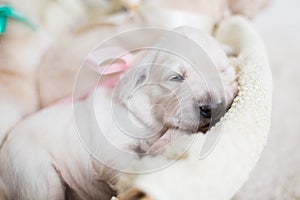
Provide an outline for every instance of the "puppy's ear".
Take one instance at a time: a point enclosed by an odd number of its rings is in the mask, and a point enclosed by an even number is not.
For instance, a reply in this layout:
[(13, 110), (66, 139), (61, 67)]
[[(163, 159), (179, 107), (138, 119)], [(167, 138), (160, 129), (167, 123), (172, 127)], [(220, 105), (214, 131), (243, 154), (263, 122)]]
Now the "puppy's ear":
[(135, 54), (134, 58), (131, 63), (128, 70), (121, 76), (116, 89), (116, 94), (119, 99), (122, 102), (126, 101), (148, 81), (150, 76), (152, 66), (153, 66), (155, 62), (154, 61), (156, 56), (156, 52), (154, 51), (142, 51)]
[(133, 58), (133, 55), (127, 52), (126, 50), (119, 47), (106, 47), (108, 48), (103, 48), (97, 49), (90, 53), (87, 57), (85, 63), (86, 66), (95, 71), (101, 75), (106, 75), (115, 73), (123, 71), (127, 69), (129, 65)]
[(135, 90), (139, 90), (137, 89), (142, 86), (149, 78), (150, 72), (150, 68), (151, 68), (150, 64), (147, 64), (143, 65), (139, 65), (135, 66), (122, 75), (118, 84), (117, 89), (117, 94), (118, 98), (122, 101), (126, 101), (134, 94)]

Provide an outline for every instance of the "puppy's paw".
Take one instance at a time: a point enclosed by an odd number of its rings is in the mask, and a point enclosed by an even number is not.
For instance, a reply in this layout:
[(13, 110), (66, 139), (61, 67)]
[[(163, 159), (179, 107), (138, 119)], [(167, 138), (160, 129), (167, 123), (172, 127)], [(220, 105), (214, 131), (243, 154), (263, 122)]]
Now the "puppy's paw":
[(146, 193), (137, 188), (133, 188), (131, 189), (130, 189), (123, 193), (119, 195), (117, 199), (120, 200), (154, 200), (146, 194)]

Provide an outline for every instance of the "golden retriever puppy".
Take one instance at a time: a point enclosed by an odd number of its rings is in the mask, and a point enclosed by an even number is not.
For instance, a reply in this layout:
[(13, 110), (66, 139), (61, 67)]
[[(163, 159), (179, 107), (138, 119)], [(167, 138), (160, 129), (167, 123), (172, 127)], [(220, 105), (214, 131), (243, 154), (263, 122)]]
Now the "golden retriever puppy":
[[(11, 131), (0, 152), (0, 169), (1, 177), (7, 188), (8, 198), (17, 200), (32, 199), (110, 199), (115, 193), (113, 189), (120, 175), (132, 161), (147, 153), (154, 144), (162, 137), (169, 132), (177, 134), (191, 134), (200, 131), (205, 132), (211, 123), (216, 123), (230, 105), (236, 92), (235, 73), (226, 55), (215, 40), (193, 28), (183, 27), (177, 29), (174, 37), (168, 34), (157, 43), (158, 50), (144, 52), (121, 77), (115, 90), (101, 85), (85, 99), (74, 103), (61, 103), (40, 111), (21, 122)], [(178, 44), (181, 39), (179, 50), (186, 59), (169, 52), (161, 50), (162, 47), (174, 48), (174, 39)], [(191, 47), (195, 44), (206, 51), (194, 51)], [(152, 147), (153, 155), (157, 152)], [(162, 142), (159, 146), (166, 144)]]

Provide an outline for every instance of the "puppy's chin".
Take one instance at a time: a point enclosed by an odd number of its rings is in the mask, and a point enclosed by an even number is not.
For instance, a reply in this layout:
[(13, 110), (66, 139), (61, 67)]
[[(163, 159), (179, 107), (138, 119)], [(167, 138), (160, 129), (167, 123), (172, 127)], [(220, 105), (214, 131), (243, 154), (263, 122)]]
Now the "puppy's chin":
[[(186, 133), (189, 134), (199, 133), (200, 132), (205, 134), (210, 128), (212, 125), (213, 124), (209, 122), (211, 121), (202, 121), (197, 118), (195, 118), (195, 119), (188, 122), (187, 121), (183, 121), (171, 124), (172, 123), (168, 124), (168, 128), (173, 129), (177, 129)], [(173, 121), (175, 121), (174, 119)], [(179, 121), (178, 119), (177, 121)]]
[(199, 132), (199, 125), (195, 126), (197, 125), (186, 124), (181, 122), (182, 123), (174, 123), (176, 124), (169, 123), (166, 125), (168, 128), (169, 129), (175, 129), (179, 130), (188, 134), (191, 134)]
[(210, 128), (210, 124), (206, 124), (208, 125), (200, 126), (199, 125), (197, 132), (202, 132), (200, 133), (206, 134), (206, 133)]

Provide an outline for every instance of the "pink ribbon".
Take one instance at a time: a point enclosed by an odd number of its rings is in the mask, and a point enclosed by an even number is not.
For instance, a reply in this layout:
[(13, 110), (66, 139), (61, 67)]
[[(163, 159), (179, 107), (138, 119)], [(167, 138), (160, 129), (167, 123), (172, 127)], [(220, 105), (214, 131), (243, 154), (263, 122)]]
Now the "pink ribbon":
[[(98, 49), (89, 54), (84, 65), (90, 68), (96, 72), (101, 75), (110, 75), (111, 77), (105, 81), (101, 81), (101, 78), (99, 84), (95, 87), (103, 87), (114, 88), (117, 84), (122, 72), (128, 70), (129, 66), (133, 59), (133, 55), (129, 53), (124, 49), (117, 47), (109, 47), (107, 48)], [(90, 94), (93, 88), (84, 94), (77, 97), (71, 98), (73, 97), (67, 97), (57, 102), (56, 104), (63, 104), (72, 102), (72, 100), (75, 101), (85, 100)]]
[(133, 55), (129, 53), (125, 50), (121, 48), (117, 47), (108, 47), (110, 48), (105, 48), (99, 49), (93, 52), (88, 56), (85, 64), (90, 68), (96, 71), (98, 74), (103, 75), (108, 75), (115, 74), (114, 76), (110, 77), (111, 78), (105, 81), (100, 81), (99, 86), (103, 86), (111, 88), (115, 87), (121, 75), (120, 72), (125, 71), (127, 70), (129, 66), (133, 59)]

